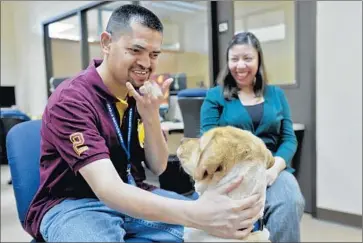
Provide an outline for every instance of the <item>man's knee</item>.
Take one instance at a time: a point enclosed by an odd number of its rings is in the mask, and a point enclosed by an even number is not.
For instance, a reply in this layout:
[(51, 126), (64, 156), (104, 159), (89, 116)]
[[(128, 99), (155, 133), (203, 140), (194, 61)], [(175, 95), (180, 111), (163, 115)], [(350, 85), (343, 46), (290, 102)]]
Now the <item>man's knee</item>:
[(46, 231), (42, 232), (43, 239), (47, 242), (123, 242), (126, 233), (121, 226), (113, 225), (109, 224), (107, 228), (100, 225), (100, 228), (94, 227), (88, 227), (87, 223), (82, 221), (78, 226), (74, 221), (67, 223), (59, 224), (55, 224), (50, 228)]
[[(183, 242), (184, 231), (184, 227), (180, 225), (169, 224), (165, 223), (145, 220), (128, 217), (126, 217), (124, 226), (127, 234), (132, 236), (131, 240), (138, 239), (144, 239), (148, 241), (159, 242)], [(130, 238), (126, 238), (126, 242), (130, 240)]]
[(79, 199), (81, 200), (68, 200), (64, 201), (48, 211), (43, 218), (40, 227), (40, 231), (45, 241), (56, 242), (122, 242), (125, 232), (122, 227), (124, 222), (120, 214), (109, 208), (99, 201), (95, 200)]

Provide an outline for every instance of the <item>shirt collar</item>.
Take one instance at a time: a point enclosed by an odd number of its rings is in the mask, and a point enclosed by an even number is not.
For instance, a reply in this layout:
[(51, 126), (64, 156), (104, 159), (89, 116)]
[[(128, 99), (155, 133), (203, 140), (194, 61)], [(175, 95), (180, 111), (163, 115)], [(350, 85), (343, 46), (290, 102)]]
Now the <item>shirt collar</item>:
[(85, 71), (86, 79), (87, 81), (95, 91), (100, 98), (110, 102), (113, 103), (118, 101), (118, 100), (110, 91), (106, 86), (103, 81), (96, 69), (102, 62), (104, 60), (100, 59), (93, 59), (90, 64)]

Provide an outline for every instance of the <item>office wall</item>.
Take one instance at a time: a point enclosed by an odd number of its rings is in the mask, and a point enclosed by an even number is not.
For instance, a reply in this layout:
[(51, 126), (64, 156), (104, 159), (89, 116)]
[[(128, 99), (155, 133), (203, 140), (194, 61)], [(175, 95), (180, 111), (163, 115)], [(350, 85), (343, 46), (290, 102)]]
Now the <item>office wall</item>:
[[(158, 64), (155, 73), (186, 73), (187, 77), (187, 87), (193, 88), (197, 86), (198, 82), (205, 81), (205, 83), (209, 83), (208, 55), (203, 53), (196, 52), (196, 51), (183, 50), (181, 51), (163, 51), (158, 60)], [(60, 39), (52, 39), (52, 45), (53, 72), (55, 77), (66, 77), (74, 75), (81, 70), (80, 42)], [(99, 42), (89, 43), (90, 58), (97, 58), (101, 57), (101, 52)]]
[[(13, 60), (8, 63), (4, 73), (1, 78), (2, 83), (5, 77), (11, 77), (7, 80), (17, 80), (10, 83), (16, 83), (17, 87), (16, 93), (19, 108), (25, 112), (35, 116), (41, 115), (47, 101), (46, 82), (43, 44), (42, 27), (41, 22), (49, 18), (86, 4), (91, 1), (60, 1), (56, 2), (40, 1), (1, 1), (1, 13), (2, 17), (1, 26), (1, 43), (6, 35), (4, 43), (6, 49), (5, 53), (1, 48), (1, 60)], [(2, 21), (4, 16), (7, 21)], [(3, 63), (1, 67), (3, 74)]]
[(328, 2), (318, 1), (317, 6), (317, 66), (316, 70), (317, 86), (317, 124), (317, 207), (324, 209), (359, 215), (362, 215), (362, 3), (357, 1), (351, 2), (346, 1)]
[[(253, 31), (263, 28), (267, 31), (272, 27), (284, 25), (285, 35), (283, 39), (265, 41), (265, 39), (260, 39), (264, 57), (268, 77), (271, 84), (292, 84), (296, 82), (295, 72), (295, 65), (296, 61), (295, 54), (295, 6), (294, 2), (288, 1), (234, 1), (234, 27), (235, 32), (251, 31), (259, 37), (258, 32), (257, 33)], [(270, 30), (271, 33), (277, 32), (277, 30)], [(261, 37), (266, 37), (267, 34), (262, 34)], [(272, 34), (267, 35), (271, 37)]]
[(14, 50), (16, 50), (14, 42), (14, 24), (12, 20), (13, 18), (13, 12), (12, 10), (13, 6), (11, 2), (6, 2), (2, 1), (1, 4), (1, 85), (3, 86), (7, 85), (12, 86), (16, 86), (17, 80), (16, 75), (17, 77), (16, 66), (16, 57), (14, 54)]

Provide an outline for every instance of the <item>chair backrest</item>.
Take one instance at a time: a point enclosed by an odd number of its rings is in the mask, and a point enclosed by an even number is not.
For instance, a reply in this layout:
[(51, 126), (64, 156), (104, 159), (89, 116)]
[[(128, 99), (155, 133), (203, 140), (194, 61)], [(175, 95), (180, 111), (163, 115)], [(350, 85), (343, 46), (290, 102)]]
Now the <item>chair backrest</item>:
[(3, 117), (2, 119), (1, 117), (2, 129), (4, 146), (2, 149), (2, 155), (6, 157), (2, 158), (2, 164), (8, 164), (7, 156), (7, 152), (5, 144), (7, 135), (11, 128), (20, 123), (30, 120), (22, 117)]
[(49, 82), (50, 82), (50, 91), (53, 92), (54, 92), (54, 91), (61, 83), (67, 79), (69, 78), (67, 77), (52, 77)]
[(39, 170), (40, 156), (40, 134), (41, 120), (34, 120), (32, 121), (28, 121), (18, 124), (11, 128), (6, 138), (7, 155), (12, 179), (18, 214), (21, 223), (23, 224), (28, 208), (39, 186), (40, 176)]
[(181, 112), (183, 118), (184, 128), (184, 137), (191, 138), (195, 138), (200, 136), (200, 110), (202, 105), (204, 101), (207, 89), (188, 89), (178, 92), (178, 101)]
[(173, 82), (170, 85), (170, 92), (172, 93), (176, 91), (177, 92), (178, 92), (187, 88), (187, 77), (186, 73), (178, 73), (170, 76), (173, 78)]
[(8, 162), (7, 163), (6, 151), (6, 147), (5, 142), (6, 142), (5, 138), (5, 134), (4, 125), (2, 119), (0, 119), (0, 164), (7, 164)]

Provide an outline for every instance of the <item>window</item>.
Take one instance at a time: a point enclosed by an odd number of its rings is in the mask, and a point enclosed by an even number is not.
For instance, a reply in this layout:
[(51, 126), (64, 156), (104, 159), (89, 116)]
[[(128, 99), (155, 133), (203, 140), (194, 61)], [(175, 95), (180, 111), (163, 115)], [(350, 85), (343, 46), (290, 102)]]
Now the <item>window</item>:
[[(164, 35), (162, 47), (162, 53), (158, 59), (158, 64), (152, 79), (156, 81), (164, 80), (169, 77), (175, 78), (170, 91), (177, 91), (186, 88), (205, 87), (209, 87), (210, 82), (209, 77), (208, 36), (207, 13), (207, 2), (201, 1), (140, 1), (139, 4), (153, 11), (160, 19), (164, 26)], [(88, 44), (88, 51), (89, 61), (96, 58), (102, 58), (102, 54), (100, 46), (100, 35), (106, 28), (109, 19), (114, 9), (122, 5), (133, 3), (132, 1), (102, 1), (87, 9), (81, 10), (81, 13), (85, 13), (87, 18), (87, 26), (81, 26), (81, 20), (79, 10), (75, 10), (68, 16), (73, 16), (66, 19), (59, 17), (60, 20), (49, 24), (49, 39), (46, 39), (45, 48), (51, 46), (51, 57), (47, 62), (47, 77), (49, 80), (53, 78), (57, 79), (72, 76), (81, 71), (85, 60), (82, 60), (81, 45), (81, 32), (84, 33), (82, 28), (87, 28)]]
[(114, 9), (122, 5), (131, 4), (131, 2), (127, 1), (115, 1), (87, 11), (87, 25), (88, 35), (89, 53), (89, 57), (90, 61), (96, 58), (102, 58), (100, 43), (100, 36), (103, 31), (105, 31), (108, 21)]
[(81, 61), (80, 31), (80, 26), (78, 16), (74, 16), (64, 20), (53, 23), (49, 25), (49, 35), (51, 39), (53, 70), (53, 77), (57, 78), (64, 77), (68, 77), (74, 75), (80, 71), (82, 66)]
[(208, 44), (207, 11), (207, 2), (201, 1), (190, 1), (186, 2), (178, 1), (141, 1), (140, 4), (154, 12), (162, 21), (164, 28), (164, 36), (162, 48), (162, 53), (159, 57), (158, 64), (154, 77), (156, 80), (160, 79), (164, 79), (170, 76), (177, 80), (172, 85), (171, 90), (175, 89), (202, 87), (208, 87), (210, 82), (209, 77)]
[(235, 33), (245, 31), (249, 31), (256, 35), (261, 44), (268, 76), (271, 84), (295, 84), (295, 20), (294, 1), (234, 1), (235, 15)]

